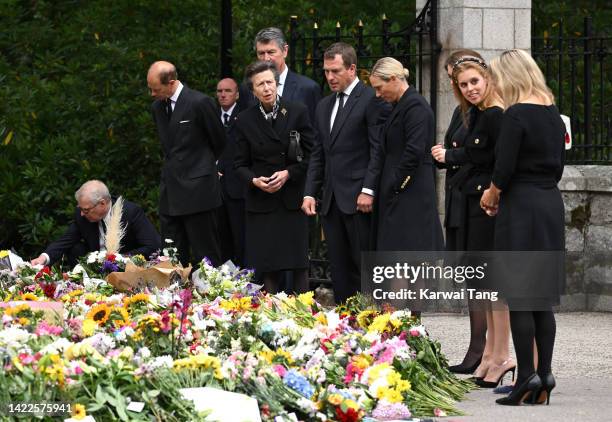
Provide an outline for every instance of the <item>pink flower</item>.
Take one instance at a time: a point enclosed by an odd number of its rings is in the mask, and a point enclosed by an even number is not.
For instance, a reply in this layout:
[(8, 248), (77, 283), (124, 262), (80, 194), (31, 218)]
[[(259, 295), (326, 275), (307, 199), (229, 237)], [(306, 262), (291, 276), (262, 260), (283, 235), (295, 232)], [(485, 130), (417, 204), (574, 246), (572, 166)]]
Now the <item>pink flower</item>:
[(439, 408), (435, 408), (434, 411), (434, 415), (437, 417), (443, 417), (447, 416), (446, 412)]
[(273, 369), (280, 377), (284, 377), (284, 376), (286, 373), (287, 372), (284, 366), (277, 364), (278, 365), (274, 365)]
[(23, 364), (28, 365), (34, 362), (35, 362), (35, 360), (33, 356), (27, 353), (21, 353), (18, 355), (19, 361)]
[(39, 336), (48, 335), (53, 335), (57, 336), (61, 334), (63, 332), (63, 328), (58, 326), (49, 325), (46, 321), (41, 321), (37, 327), (35, 331), (35, 334)]
[(84, 372), (82, 368), (79, 367), (81, 366), (77, 366), (74, 368), (74, 372), (76, 375), (80, 375), (84, 373), (82, 372)]
[(419, 337), (420, 335), (420, 331), (416, 328), (412, 328), (409, 330), (409, 334), (414, 337)]

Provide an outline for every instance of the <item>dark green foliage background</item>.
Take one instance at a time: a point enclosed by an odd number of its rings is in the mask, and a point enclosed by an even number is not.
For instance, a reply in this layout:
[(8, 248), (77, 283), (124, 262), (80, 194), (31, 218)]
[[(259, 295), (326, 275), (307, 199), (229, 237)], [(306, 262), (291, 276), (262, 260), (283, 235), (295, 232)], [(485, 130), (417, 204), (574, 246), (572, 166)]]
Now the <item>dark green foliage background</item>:
[[(13, 247), (24, 257), (35, 256), (61, 232), (71, 217), (74, 203), (73, 193), (80, 184), (93, 177), (107, 182), (112, 192), (142, 205), (157, 224), (158, 181), (161, 159), (159, 145), (150, 114), (150, 99), (146, 87), (146, 72), (151, 62), (162, 58), (177, 64), (180, 79), (191, 87), (212, 95), (219, 75), (220, 23), (220, 1), (185, 0), (168, 2), (144, 0), (1, 0), (0, 5), (0, 185), (0, 249)], [(337, 21), (351, 29), (362, 18), (366, 33), (379, 31), (381, 14), (385, 13), (393, 23), (393, 30), (409, 25), (415, 16), (415, 0), (392, 0), (339, 2), (280, 0), (265, 3), (258, 0), (233, 0), (234, 75), (240, 77), (243, 67), (253, 59), (252, 40), (256, 31), (265, 26), (278, 26), (288, 31), (289, 16), (298, 15), (302, 28), (310, 28), (317, 21), (322, 33), (332, 33)], [(593, 11), (593, 2), (575, 1), (533, 1), (534, 35), (540, 35), (559, 18), (582, 20), (582, 8)], [(609, 14), (592, 13), (609, 24)]]

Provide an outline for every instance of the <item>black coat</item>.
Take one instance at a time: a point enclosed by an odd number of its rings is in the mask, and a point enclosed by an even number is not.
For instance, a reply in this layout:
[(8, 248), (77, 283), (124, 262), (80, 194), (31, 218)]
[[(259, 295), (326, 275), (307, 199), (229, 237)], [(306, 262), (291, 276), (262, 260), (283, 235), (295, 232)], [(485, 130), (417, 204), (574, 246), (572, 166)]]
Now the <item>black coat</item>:
[[(159, 234), (138, 205), (124, 200), (122, 218), (122, 222), (125, 228), (125, 233), (119, 253), (132, 255), (141, 254), (148, 258), (154, 252), (161, 248), (161, 242)], [(100, 250), (100, 235), (98, 222), (90, 222), (81, 215), (79, 208), (75, 208), (74, 219), (60, 238), (49, 245), (45, 251), (49, 257), (51, 265), (72, 249), (77, 243), (83, 243), (87, 252), (92, 252)]]
[[(235, 169), (246, 188), (245, 206), (247, 211), (264, 213), (273, 211), (281, 205), (290, 210), (299, 210), (302, 204), (305, 176), (314, 138), (314, 132), (309, 120), (307, 108), (302, 104), (288, 102), (281, 100), (277, 117), (273, 124), (265, 120), (258, 105), (254, 105), (240, 114), (235, 122), (238, 151), (235, 161)], [(265, 192), (253, 185), (252, 179), (261, 176), (270, 177), (274, 172), (287, 169), (290, 177), (284, 186), (278, 191), (272, 194)], [(287, 156), (289, 141), (289, 133), (292, 129), (299, 132), (301, 136), (300, 143), (305, 158), (300, 162), (290, 161)]]
[(315, 125), (317, 136), (309, 166), (304, 195), (317, 197), (322, 187), (323, 195), (320, 213), (325, 216), (329, 211), (333, 196), (341, 212), (351, 215), (356, 213), (357, 198), (363, 187), (376, 191), (380, 169), (375, 167), (374, 163), (379, 162), (374, 156), (379, 152), (381, 126), (390, 112), (390, 106), (377, 98), (373, 89), (360, 82), (354, 87), (341, 112), (337, 116), (330, 134), (330, 118), (336, 99), (336, 93), (323, 98), (317, 107)]
[[(459, 247), (466, 250), (492, 250), (494, 246), (494, 236), (495, 218), (489, 217), (480, 206), (480, 199), (484, 191), (489, 187), (495, 159), (495, 147), (499, 134), (503, 110), (498, 107), (490, 107), (484, 110), (476, 110), (465, 138), (464, 151), (467, 160), (455, 178), (460, 179), (455, 182), (461, 191), (462, 203), (461, 223), (459, 229)], [(462, 177), (460, 173), (464, 173)]]
[[(235, 133), (235, 122), (238, 115), (241, 111), (240, 105), (236, 104), (229, 119), (229, 123), (225, 128), (227, 144), (218, 160), (217, 165), (218, 171), (223, 175), (220, 180), (224, 193), (228, 195), (231, 199), (243, 199), (245, 192), (245, 186), (234, 169), (234, 160), (237, 153), (237, 143)], [(221, 115), (223, 109), (219, 108), (218, 115)]]
[(380, 157), (382, 170), (376, 208), (377, 226), (377, 250), (388, 251), (412, 251), (443, 250), (443, 237), (439, 218), (437, 213), (433, 163), (430, 151), (433, 145), (435, 132), (433, 112), (425, 100), (413, 87), (409, 87), (395, 106), (384, 127), (384, 135)]
[[(444, 225), (448, 228), (455, 228), (459, 227), (461, 220), (461, 193), (458, 186), (453, 186), (452, 180), (459, 170), (462, 164), (466, 162), (467, 158), (465, 155), (463, 147), (465, 138), (467, 134), (467, 129), (463, 117), (461, 107), (457, 106), (454, 111), (444, 139), (444, 148), (446, 149), (445, 162), (441, 163), (436, 161), (435, 164), (438, 168), (446, 169), (445, 180), (445, 216)], [(468, 110), (469, 116), (473, 115), (473, 109)]]
[(157, 100), (152, 104), (152, 111), (161, 143), (164, 161), (161, 172), (159, 214), (174, 216), (193, 214), (213, 209), (221, 205), (220, 185), (217, 174), (216, 161), (226, 144), (226, 136), (218, 114), (218, 109), (213, 99), (199, 92), (184, 86), (178, 98), (170, 122), (167, 117), (164, 102)]

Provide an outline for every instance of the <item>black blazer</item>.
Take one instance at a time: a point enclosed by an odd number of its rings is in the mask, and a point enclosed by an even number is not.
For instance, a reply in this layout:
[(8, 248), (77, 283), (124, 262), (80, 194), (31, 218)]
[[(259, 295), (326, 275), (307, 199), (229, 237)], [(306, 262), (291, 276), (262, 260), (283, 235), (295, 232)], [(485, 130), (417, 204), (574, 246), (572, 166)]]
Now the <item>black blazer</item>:
[(317, 137), (308, 169), (304, 196), (317, 197), (323, 187), (322, 207), (320, 211), (323, 216), (328, 213), (333, 195), (340, 210), (346, 214), (355, 214), (358, 195), (364, 187), (376, 191), (380, 169), (374, 167), (374, 155), (378, 153), (382, 126), (391, 109), (391, 106), (376, 98), (374, 90), (359, 81), (346, 101), (342, 110), (336, 117), (332, 131), (330, 134), (330, 119), (336, 99), (335, 93), (324, 98), (317, 107), (315, 125)]
[[(241, 111), (240, 105), (237, 102), (229, 119), (228, 126), (225, 127), (227, 142), (226, 146), (218, 160), (217, 165), (218, 171), (223, 175), (220, 179), (224, 194), (226, 194), (232, 199), (243, 199), (245, 194), (245, 186), (234, 169), (234, 160), (237, 153), (237, 143), (235, 135), (235, 122), (238, 115)], [(218, 108), (218, 115), (221, 116), (222, 112), (222, 108)]]
[(170, 122), (167, 117), (164, 102), (157, 100), (152, 104), (153, 118), (157, 126), (164, 159), (161, 173), (159, 214), (174, 216), (192, 214), (212, 209), (221, 205), (220, 187), (216, 169), (216, 161), (226, 144), (226, 136), (218, 114), (217, 104), (210, 97), (184, 86), (178, 98)]
[[(161, 249), (161, 240), (159, 234), (143, 212), (142, 208), (131, 202), (124, 200), (122, 218), (122, 222), (125, 228), (125, 232), (120, 253), (132, 255), (141, 254), (148, 258), (152, 253)], [(99, 224), (90, 222), (80, 214), (80, 210), (76, 207), (73, 221), (61, 237), (49, 245), (45, 251), (50, 259), (50, 265), (59, 260), (63, 255), (68, 253), (72, 247), (78, 243), (82, 242), (89, 253), (100, 249)]]
[[(258, 105), (254, 105), (240, 114), (235, 122), (238, 151), (235, 162), (235, 168), (237, 173), (247, 187), (245, 205), (247, 211), (256, 212), (271, 212), (281, 205), (290, 210), (300, 209), (302, 202), (305, 176), (314, 138), (314, 132), (309, 120), (307, 108), (299, 103), (292, 103), (281, 100), (277, 117), (273, 123), (266, 121)], [(273, 194), (267, 193), (254, 186), (252, 182), (253, 178), (263, 176), (270, 177), (275, 171), (289, 170), (289, 179), (281, 189)], [(301, 136), (300, 142), (305, 158), (300, 162), (290, 161), (287, 156), (289, 141), (289, 133), (292, 129), (299, 132)]]
[[(311, 79), (307, 77), (294, 72), (289, 69), (286, 78), (282, 96), (283, 100), (291, 102), (298, 102), (304, 104), (308, 109), (311, 123), (314, 121), (315, 111), (317, 105), (321, 99), (322, 95), (321, 87)], [(258, 101), (244, 82), (240, 87), (240, 95), (239, 104), (245, 109), (258, 103)]]

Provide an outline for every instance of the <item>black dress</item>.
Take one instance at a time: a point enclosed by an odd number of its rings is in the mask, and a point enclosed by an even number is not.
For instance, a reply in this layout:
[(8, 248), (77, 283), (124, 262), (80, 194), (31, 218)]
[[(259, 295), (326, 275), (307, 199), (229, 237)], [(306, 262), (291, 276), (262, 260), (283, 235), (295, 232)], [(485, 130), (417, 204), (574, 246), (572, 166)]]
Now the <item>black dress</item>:
[[(518, 103), (507, 109), (503, 117), (496, 152), (496, 161), (492, 179), (493, 183), (502, 190), (495, 230), (495, 248), (499, 251), (557, 251), (561, 256), (565, 248), (564, 209), (562, 197), (557, 185), (563, 173), (565, 152), (564, 142), (565, 128), (556, 106)], [(538, 279), (525, 279), (516, 274), (504, 293), (512, 310), (520, 307), (531, 309), (541, 303), (558, 304), (560, 295), (563, 291), (565, 281), (562, 268), (547, 267), (542, 270)], [(532, 292), (529, 298), (521, 292)], [(536, 260), (534, 264), (541, 268), (541, 263)], [(514, 268), (518, 271), (520, 266), (515, 263)], [(531, 253), (535, 260), (539, 254)]]
[(395, 106), (384, 127), (383, 141), (381, 147), (384, 152), (378, 155), (382, 160), (382, 168), (379, 192), (377, 196), (377, 227), (376, 248), (380, 251), (432, 251), (443, 250), (444, 246), (441, 226), (437, 210), (434, 177), (434, 169), (430, 152), (434, 139), (434, 127), (433, 112), (425, 100), (413, 87), (409, 87)]
[[(308, 268), (308, 221), (301, 209), (307, 164), (313, 144), (314, 134), (309, 118), (307, 108), (300, 103), (280, 102), (277, 118), (272, 121), (266, 121), (257, 104), (239, 114), (235, 124), (238, 151), (234, 165), (239, 176), (247, 186), (245, 198), (246, 218), (246, 264), (258, 271), (267, 272)], [(287, 169), (291, 177), (280, 190), (270, 194), (259, 189), (252, 184), (252, 178), (263, 176), (270, 177), (274, 172)], [(289, 140), (289, 133), (293, 129), (300, 133), (300, 142), (305, 158), (299, 162), (290, 160), (287, 155)]]

